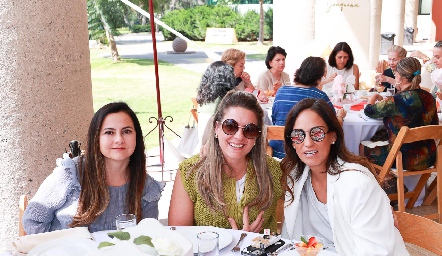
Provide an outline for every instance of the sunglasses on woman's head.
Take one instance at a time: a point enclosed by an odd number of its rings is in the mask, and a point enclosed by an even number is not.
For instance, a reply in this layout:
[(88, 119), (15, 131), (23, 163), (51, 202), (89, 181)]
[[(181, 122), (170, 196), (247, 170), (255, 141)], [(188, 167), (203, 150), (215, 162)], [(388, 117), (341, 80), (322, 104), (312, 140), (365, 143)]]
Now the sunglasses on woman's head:
[[(313, 127), (308, 131), (306, 131), (310, 133), (310, 138), (315, 142), (320, 142), (324, 140), (325, 136), (329, 131), (325, 132), (321, 127)], [(304, 130), (298, 129), (294, 129), (291, 133), (290, 137), (293, 143), (298, 144), (300, 144), (304, 142), (306, 136), (306, 132)]]
[(223, 132), (227, 135), (234, 135), (241, 127), (244, 136), (249, 139), (256, 139), (259, 135), (260, 131), (261, 132), (259, 128), (256, 124), (250, 123), (244, 126), (239, 126), (237, 122), (233, 119), (227, 119), (222, 122), (222, 128)]

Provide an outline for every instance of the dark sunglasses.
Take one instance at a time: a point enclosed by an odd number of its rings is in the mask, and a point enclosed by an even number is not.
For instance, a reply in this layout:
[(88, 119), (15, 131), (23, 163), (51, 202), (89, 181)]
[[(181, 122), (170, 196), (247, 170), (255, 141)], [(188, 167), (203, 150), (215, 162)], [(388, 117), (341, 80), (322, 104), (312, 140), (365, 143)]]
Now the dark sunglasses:
[[(330, 131), (325, 132), (321, 127), (314, 127), (310, 129), (310, 138), (315, 142), (322, 142), (325, 137), (325, 135)], [(300, 144), (304, 142), (306, 136), (306, 132), (304, 130), (298, 129), (294, 129), (291, 133), (290, 137), (291, 137), (292, 142), (296, 144)]]
[(256, 139), (259, 135), (261, 131), (257, 125), (252, 123), (250, 123), (244, 126), (239, 126), (237, 122), (233, 119), (227, 119), (222, 122), (222, 128), (223, 132), (227, 135), (234, 135), (241, 127), (244, 136), (249, 139)]

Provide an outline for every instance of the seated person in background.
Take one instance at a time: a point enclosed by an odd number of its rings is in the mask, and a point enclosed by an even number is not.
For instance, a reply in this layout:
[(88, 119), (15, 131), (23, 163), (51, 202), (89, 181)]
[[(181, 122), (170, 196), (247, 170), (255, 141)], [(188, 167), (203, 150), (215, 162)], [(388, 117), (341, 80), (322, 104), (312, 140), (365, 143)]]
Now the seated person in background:
[[(371, 96), (364, 111), (368, 117), (377, 118), (382, 118), (388, 134), (388, 145), (372, 147), (364, 142), (361, 143), (365, 145), (361, 153), (367, 157), (372, 162), (378, 165), (383, 165), (400, 129), (404, 126), (412, 128), (429, 125), (437, 125), (438, 123), (435, 100), (430, 93), (420, 88), (419, 86), (421, 79), (421, 65), (419, 61), (412, 57), (406, 57), (397, 63), (395, 74), (396, 87), (397, 93), (393, 96), (387, 96), (385, 99), (377, 93)], [(403, 156), (403, 168), (410, 171), (425, 169), (435, 164), (436, 148), (434, 140), (427, 140), (403, 145), (401, 149)], [(387, 193), (396, 193), (396, 180), (391, 175), (386, 178), (383, 186)]]
[(395, 83), (395, 78), (394, 73), (396, 70), (397, 63), (401, 60), (406, 57), (407, 53), (407, 52), (403, 47), (396, 45), (394, 45), (389, 48), (387, 53), (388, 55), (388, 63), (389, 67), (383, 71), (383, 73), (376, 76), (375, 78), (376, 84), (377, 84), (381, 83), (384, 88), (383, 92), (387, 92), (387, 88), (393, 88)]
[(263, 126), (263, 111), (254, 96), (250, 93), (238, 91), (231, 91), (223, 99), (218, 108), (213, 121), (205, 156), (196, 155), (181, 163), (174, 183), (168, 217), (168, 225), (173, 226), (214, 226), (224, 228), (240, 229), (252, 232), (260, 232), (264, 227), (276, 231), (276, 221), (275, 210), (278, 199), (282, 197), (281, 178), (281, 170), (278, 162), (265, 154), (266, 142), (262, 132)]
[[(272, 110), (272, 119), (273, 125), (283, 126), (286, 120), (287, 114), (292, 108), (296, 104), (303, 99), (308, 98), (324, 99), (335, 113), (334, 107), (326, 93), (317, 88), (325, 73), (326, 65), (325, 61), (319, 57), (307, 57), (301, 64), (300, 68), (296, 70), (294, 81), (295, 85), (282, 86), (277, 92)], [(273, 140), (268, 143), (273, 148), (273, 156), (281, 159), (285, 156), (283, 144), (283, 141), (277, 140)], [(338, 112), (337, 116), (339, 116), (341, 123), (346, 114), (345, 111), (342, 107)]]
[(221, 61), (222, 61), (230, 65), (234, 68), (234, 73), (236, 80), (236, 89), (242, 91), (247, 91), (252, 93), (257, 96), (261, 103), (269, 101), (264, 93), (259, 93), (259, 90), (256, 90), (251, 81), (250, 76), (247, 72), (244, 72), (245, 66), (245, 61), (246, 55), (243, 51), (236, 49), (231, 48), (224, 51), (221, 57)]
[(234, 70), (232, 66), (221, 61), (216, 61), (209, 65), (202, 77), (200, 84), (197, 90), (197, 95), (196, 100), (199, 105), (198, 108), (198, 138), (199, 140), (197, 148), (198, 149), (207, 142), (206, 133), (207, 135), (206, 127), (215, 113), (217, 107), (222, 98), (225, 96), (228, 91), (235, 89), (236, 84), (235, 79)]
[(64, 229), (71, 227), (88, 226), (90, 232), (116, 229), (115, 217), (124, 213), (136, 214), (137, 222), (144, 218), (158, 218), (158, 202), (165, 184), (156, 181), (146, 173), (146, 160), (144, 143), (141, 127), (135, 114), (126, 103), (110, 103), (97, 110), (89, 126), (86, 152), (85, 157), (79, 156), (73, 159), (69, 158), (68, 154), (64, 154), (63, 159), (57, 159), (57, 167), (43, 182), (35, 195), (30, 201), (23, 215), (23, 224), (26, 234), (32, 234)]
[(284, 49), (278, 46), (271, 46), (268, 50), (265, 62), (268, 70), (267, 70), (260, 74), (256, 83), (256, 88), (260, 90), (265, 92), (270, 91), (268, 96), (274, 96), (279, 88), (283, 85), (290, 84), (290, 78), (288, 74), (284, 72), (287, 53)]
[(423, 60), (424, 64), (426, 63), (425, 68), (430, 74), (433, 86), (431, 90), (433, 97), (437, 96), (439, 100), (442, 100), (442, 94), (441, 89), (442, 79), (442, 41), (438, 41), (435, 45), (433, 49), (433, 59), (430, 58), (426, 55), (419, 51), (412, 52), (411, 56), (418, 58)]
[(327, 72), (325, 77), (321, 83), (320, 89), (327, 88), (331, 88), (333, 84), (334, 78), (338, 75), (342, 75), (344, 83), (350, 75), (355, 75), (355, 82), (354, 86), (356, 90), (359, 90), (359, 70), (358, 66), (354, 62), (354, 58), (350, 46), (345, 42), (341, 42), (336, 44), (329, 56), (327, 68)]
[(283, 186), (286, 190), (284, 214), (285, 218), (282, 230), (282, 237), (288, 239), (299, 239), (299, 236), (307, 234), (324, 238), (326, 250), (334, 251), (341, 255), (409, 255), (399, 232), (394, 226), (394, 219), (388, 197), (379, 185), (373, 168), (367, 159), (353, 154), (345, 147), (343, 130), (334, 113), (325, 100), (317, 99), (303, 99), (288, 114), (284, 132), (286, 155), (280, 164), (283, 171)]

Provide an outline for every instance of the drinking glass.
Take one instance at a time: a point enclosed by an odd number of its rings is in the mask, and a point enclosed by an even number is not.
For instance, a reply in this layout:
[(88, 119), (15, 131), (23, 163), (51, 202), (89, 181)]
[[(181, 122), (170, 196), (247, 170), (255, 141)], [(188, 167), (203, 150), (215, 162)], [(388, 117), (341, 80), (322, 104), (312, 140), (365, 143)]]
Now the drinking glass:
[(394, 96), (395, 94), (395, 88), (394, 87), (392, 88), (388, 88), (387, 91), (390, 96)]
[(136, 215), (132, 214), (122, 214), (120, 215), (119, 215), (115, 218), (116, 222), (116, 226), (117, 230), (123, 230), (126, 228), (131, 227), (135, 227), (136, 225)]
[(204, 231), (206, 232), (201, 232), (197, 234), (198, 242), (198, 256), (218, 256), (219, 254), (219, 235), (217, 232), (209, 231)]

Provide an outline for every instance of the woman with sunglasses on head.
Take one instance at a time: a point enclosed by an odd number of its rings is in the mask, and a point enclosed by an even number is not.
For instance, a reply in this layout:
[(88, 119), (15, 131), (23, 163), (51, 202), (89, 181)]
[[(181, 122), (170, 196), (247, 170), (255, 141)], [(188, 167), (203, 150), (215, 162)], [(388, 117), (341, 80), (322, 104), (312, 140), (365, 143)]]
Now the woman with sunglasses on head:
[[(384, 145), (375, 147), (371, 142), (362, 142), (361, 154), (366, 156), (370, 161), (378, 165), (383, 165), (400, 129), (404, 126), (412, 128), (428, 125), (438, 125), (438, 118), (435, 100), (429, 92), (420, 88), (421, 76), (421, 63), (415, 58), (411, 57), (407, 57), (398, 62), (395, 73), (395, 80), (397, 93), (393, 96), (387, 96), (385, 99), (377, 93), (371, 96), (364, 111), (365, 115), (372, 118), (383, 118), (384, 125), (387, 131)], [(425, 169), (434, 164), (436, 155), (436, 146), (434, 140), (429, 140), (403, 145), (401, 149), (403, 156), (403, 168), (407, 170), (420, 170)], [(396, 180), (392, 175), (387, 176), (383, 186), (387, 193), (397, 193)]]
[(332, 110), (324, 100), (316, 99), (304, 99), (294, 106), (288, 115), (284, 131), (285, 149), (286, 155), (280, 164), (283, 171), (283, 185), (286, 192), (284, 214), (285, 218), (282, 230), (282, 238), (295, 239), (306, 234), (324, 238), (326, 250), (334, 251), (341, 255), (409, 255), (399, 232), (394, 226), (394, 220), (388, 197), (378, 184), (373, 168), (365, 158), (354, 155), (345, 147), (343, 130)]
[(218, 108), (213, 121), (205, 156), (196, 155), (181, 163), (175, 180), (170, 204), (168, 221), (170, 226), (214, 226), (224, 228), (240, 229), (253, 232), (260, 232), (264, 227), (276, 232), (276, 219), (275, 214), (276, 202), (282, 196), (281, 183), (281, 170), (279, 166), (279, 162), (266, 155), (266, 141), (262, 133), (263, 125), (263, 111), (253, 94), (239, 91), (231, 91), (223, 99)]
[(85, 156), (79, 156), (71, 159), (68, 153), (64, 154), (63, 159), (57, 159), (57, 166), (54, 170), (43, 182), (35, 195), (28, 204), (23, 216), (23, 225), (27, 234), (32, 234), (64, 229), (71, 227), (88, 227), (90, 232), (116, 229), (115, 217), (124, 213), (135, 214), (138, 222), (144, 218), (158, 218), (158, 202), (165, 184), (156, 181), (146, 173), (146, 160), (144, 143), (141, 127), (136, 115), (126, 103), (118, 102), (105, 105), (96, 112), (90, 123), (87, 137), (87, 147)]

